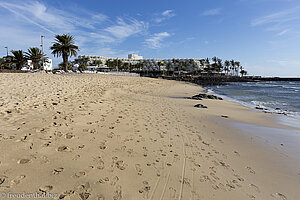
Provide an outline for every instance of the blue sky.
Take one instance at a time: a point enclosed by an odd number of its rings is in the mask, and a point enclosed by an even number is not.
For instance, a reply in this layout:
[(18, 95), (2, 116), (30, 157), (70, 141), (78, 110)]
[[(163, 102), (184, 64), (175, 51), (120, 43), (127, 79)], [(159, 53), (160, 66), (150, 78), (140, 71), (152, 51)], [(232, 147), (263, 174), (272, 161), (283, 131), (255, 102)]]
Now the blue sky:
[(0, 1), (0, 46), (4, 47), (0, 51), (1, 57), (6, 54), (5, 46), (8, 46), (9, 50), (18, 49), (26, 50), (30, 47), (38, 47), (40, 43), (40, 36), (45, 34), (45, 53), (54, 60), (54, 66), (61, 62), (61, 58), (53, 58), (49, 50), (56, 34), (69, 33), (75, 36), (76, 43), (80, 48), (79, 54), (98, 55), (110, 57), (127, 57), (127, 53), (137, 53), (147, 58), (202, 58), (216, 56), (223, 59), (230, 59), (239, 60), (251, 75), (278, 76), (300, 76), (300, 0), (174, 0), (170, 1), (162, 0), (141, 1), (135, 0), (87, 0), (83, 1), (75, 0), (40, 0)]

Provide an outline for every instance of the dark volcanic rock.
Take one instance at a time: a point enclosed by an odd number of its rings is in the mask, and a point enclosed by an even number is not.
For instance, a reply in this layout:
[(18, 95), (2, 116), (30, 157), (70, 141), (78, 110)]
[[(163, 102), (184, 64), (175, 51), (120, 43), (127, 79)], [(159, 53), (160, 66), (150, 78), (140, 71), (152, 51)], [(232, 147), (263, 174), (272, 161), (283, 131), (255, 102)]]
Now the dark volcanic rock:
[(197, 104), (193, 107), (202, 108), (206, 108), (208, 107), (201, 104)]
[(206, 94), (197, 94), (199, 95), (195, 95), (190, 98), (193, 99), (198, 100), (207, 99), (211, 99), (220, 100), (224, 100), (220, 97), (218, 97), (214, 95)]
[(255, 108), (259, 110), (265, 110), (263, 108), (256, 106)]

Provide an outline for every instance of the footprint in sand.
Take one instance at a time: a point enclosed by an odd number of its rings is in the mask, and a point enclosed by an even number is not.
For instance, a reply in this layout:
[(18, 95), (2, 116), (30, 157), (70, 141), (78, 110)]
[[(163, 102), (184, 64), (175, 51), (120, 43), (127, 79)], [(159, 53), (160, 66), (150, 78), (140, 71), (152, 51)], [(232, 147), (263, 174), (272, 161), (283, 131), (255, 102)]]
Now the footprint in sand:
[(284, 194), (280, 193), (274, 193), (276, 194), (271, 194), (272, 197), (276, 199), (287, 200), (287, 198)]
[(125, 170), (126, 164), (125, 165), (124, 161), (121, 160), (116, 162), (116, 167), (121, 170)]
[(107, 134), (107, 137), (111, 139), (112, 138), (114, 137), (115, 133), (111, 132)]
[(93, 130), (88, 131), (93, 134), (97, 132), (96, 131), (95, 129), (91, 129)]
[[(17, 177), (11, 181), (11, 186), (19, 184), (22, 180), (26, 178), (26, 176), (25, 175), (21, 175)], [(1, 180), (0, 182), (1, 184)]]
[(84, 171), (80, 171), (76, 173), (73, 175), (73, 177), (78, 178), (82, 177), (86, 175), (86, 172)]
[(81, 192), (83, 193), (79, 193), (79, 196), (81, 200), (87, 200), (91, 194), (87, 192)]
[(53, 188), (53, 186), (49, 185), (45, 185), (47, 186), (43, 186), (39, 188), (39, 191), (43, 193), (45, 193), (51, 191)]
[(48, 157), (46, 156), (41, 156), (40, 159), (40, 163), (43, 164), (50, 162), (49, 161)]
[(118, 162), (118, 157), (115, 156), (113, 157), (112, 158), (111, 171), (113, 171), (116, 166), (118, 169), (123, 170), (125, 169), (126, 165), (124, 162), (125, 161), (119, 160)]
[(63, 145), (57, 148), (58, 153), (59, 152), (65, 152), (70, 151), (69, 147), (65, 145)]
[(119, 180), (119, 177), (117, 176), (116, 176), (112, 179), (111, 183), (112, 187), (113, 185), (114, 187)]
[(140, 164), (136, 164), (135, 167), (135, 168), (138, 173), (138, 175), (142, 176), (141, 175), (143, 174), (143, 170), (141, 169), (141, 165)]
[(78, 155), (75, 155), (73, 159), (72, 157), (72, 160), (77, 160), (82, 156)]
[(42, 145), (45, 147), (51, 146), (49, 145), (53, 142), (50, 141)]
[(235, 189), (235, 187), (233, 183), (229, 181), (225, 181), (227, 182), (226, 185), (229, 191), (232, 191), (230, 190)]
[(234, 174), (235, 177), (240, 181), (244, 181), (244, 178), (240, 177), (238, 174)]
[(28, 159), (20, 159), (16, 162), (19, 164), (26, 164), (30, 162), (32, 160)]
[(133, 155), (132, 155), (134, 151), (133, 149), (128, 149), (127, 152), (129, 157), (133, 157)]
[(98, 169), (103, 170), (105, 166), (105, 164), (103, 160), (101, 158), (98, 162), (97, 170)]
[(233, 152), (238, 156), (240, 156), (239, 152), (235, 151)]
[(110, 178), (106, 177), (103, 179), (101, 178), (97, 181), (100, 183), (105, 183), (109, 181), (109, 179)]
[(64, 168), (60, 167), (59, 168), (55, 168), (52, 173), (55, 175), (57, 175), (61, 173), (62, 171), (63, 173)]
[(67, 133), (65, 136), (66, 139), (71, 139), (76, 136), (72, 135), (72, 133)]
[(105, 145), (106, 141), (102, 141), (104, 142), (100, 142), (99, 148), (102, 150), (106, 149), (106, 143)]
[(2, 175), (0, 175), (0, 185), (2, 185), (7, 179), (7, 177)]
[(149, 199), (147, 198), (149, 198), (149, 194), (150, 188), (148, 181), (143, 181), (143, 185), (141, 189), (140, 188), (139, 193), (143, 194), (143, 198)]
[(249, 184), (250, 187), (254, 189), (257, 193), (260, 193), (260, 191), (259, 187), (253, 184)]
[(247, 166), (248, 167), (245, 167), (250, 173), (255, 174), (255, 172), (251, 167)]
[(175, 199), (176, 197), (176, 189), (172, 188), (174, 187), (169, 187), (169, 199)]
[(97, 195), (96, 200), (105, 200), (105, 199), (104, 195), (100, 194), (101, 195)]
[(113, 200), (121, 200), (122, 198), (122, 188), (119, 184), (116, 188), (115, 193), (114, 197), (113, 195)]

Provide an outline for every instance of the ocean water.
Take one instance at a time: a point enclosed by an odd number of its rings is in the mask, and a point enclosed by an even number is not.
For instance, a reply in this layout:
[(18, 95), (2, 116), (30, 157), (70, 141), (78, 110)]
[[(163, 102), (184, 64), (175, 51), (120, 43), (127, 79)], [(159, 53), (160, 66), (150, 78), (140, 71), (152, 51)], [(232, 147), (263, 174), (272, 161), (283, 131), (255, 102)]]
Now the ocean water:
[(240, 103), (248, 107), (255, 108), (260, 108), (264, 112), (268, 112), (277, 113), (282, 116), (280, 119), (282, 123), (300, 128), (300, 82), (243, 82), (241, 83), (230, 83), (226, 85), (215, 86), (211, 86), (207, 87), (208, 91), (216, 94), (228, 100)]

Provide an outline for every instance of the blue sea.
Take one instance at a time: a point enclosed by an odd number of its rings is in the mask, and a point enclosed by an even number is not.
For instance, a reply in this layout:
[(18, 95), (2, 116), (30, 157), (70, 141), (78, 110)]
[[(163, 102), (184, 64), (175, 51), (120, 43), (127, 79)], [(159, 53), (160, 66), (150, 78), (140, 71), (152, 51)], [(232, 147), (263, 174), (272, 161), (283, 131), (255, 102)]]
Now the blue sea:
[(214, 93), (228, 100), (237, 102), (242, 104), (248, 107), (255, 108), (259, 108), (260, 111), (267, 112), (277, 113), (285, 116), (282, 121), (286, 124), (295, 126), (300, 128), (300, 82), (240, 82), (238, 83), (229, 83), (225, 85), (216, 86), (212, 86), (206, 87), (209, 91)]

